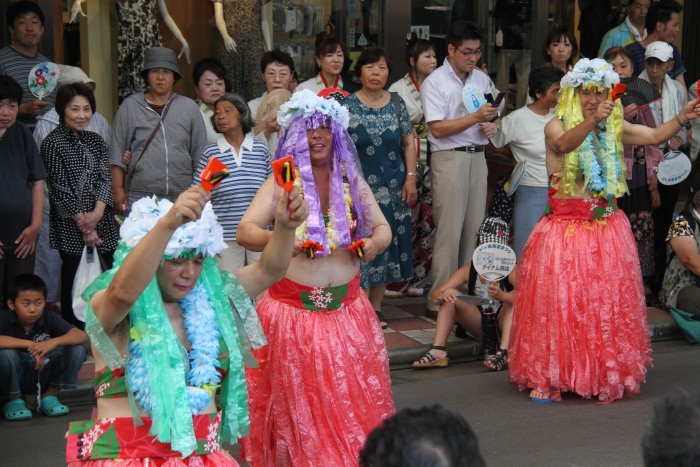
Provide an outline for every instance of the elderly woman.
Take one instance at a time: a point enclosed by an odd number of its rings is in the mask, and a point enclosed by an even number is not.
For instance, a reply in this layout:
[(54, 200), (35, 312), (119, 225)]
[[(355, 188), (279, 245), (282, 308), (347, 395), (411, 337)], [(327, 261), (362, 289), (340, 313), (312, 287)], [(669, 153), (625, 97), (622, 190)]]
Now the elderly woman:
[(489, 140), (497, 148), (504, 148), (507, 152), (499, 151), (513, 156), (518, 164), (524, 164), (525, 170), (522, 180), (515, 192), (513, 225), (514, 231), (514, 250), (518, 259), (526, 242), (540, 217), (544, 214), (547, 203), (548, 180), (545, 160), (544, 127), (555, 115), (550, 111), (557, 105), (557, 97), (560, 87), (559, 82), (565, 73), (555, 67), (545, 66), (531, 71), (528, 83), (529, 94), (533, 102), (509, 114), (501, 121), (500, 126), (490, 123), (485, 125), (496, 126), (497, 133)]
[(214, 115), (214, 106), (217, 100), (226, 92), (231, 92), (231, 85), (226, 76), (226, 71), (224, 67), (218, 60), (211, 58), (204, 58), (196, 63), (193, 69), (192, 76), (195, 86), (197, 97), (197, 102), (206, 128), (207, 142), (211, 143), (217, 140), (219, 136), (212, 123), (212, 118)]
[(58, 250), (62, 261), (60, 295), (62, 316), (67, 321), (83, 329), (83, 323), (76, 319), (72, 307), (73, 285), (84, 247), (97, 247), (106, 266), (111, 267), (114, 250), (117, 246), (117, 231), (112, 216), (112, 194), (107, 149), (103, 140), (99, 135), (86, 129), (95, 111), (96, 104), (92, 88), (84, 83), (73, 83), (59, 88), (56, 97), (56, 108), (60, 123), (42, 142), (41, 153), (48, 175), (48, 187), (50, 203), (50, 225), (49, 238), (51, 248)]
[[(173, 201), (177, 196), (191, 185), (195, 168), (206, 142), (206, 130), (199, 107), (191, 99), (173, 93), (173, 85), (181, 77), (174, 52), (170, 48), (152, 47), (146, 51), (142, 77), (148, 84), (147, 90), (130, 96), (121, 103), (114, 120), (112, 142), (109, 148), (115, 211), (120, 214), (128, 213), (129, 206), (140, 198), (153, 195)], [(131, 152), (131, 158), (123, 157), (126, 150)]]
[[(367, 434), (394, 411), (386, 347), (381, 329), (371, 305), (359, 288), (359, 266), (361, 261), (369, 261), (386, 248), (392, 239), (390, 229), (362, 176), (354, 146), (345, 129), (348, 123), (348, 111), (333, 100), (324, 100), (308, 90), (297, 92), (280, 110), (278, 122), (286, 131), (277, 154), (291, 155), (298, 170), (294, 183), (301, 188), (310, 212), (306, 221), (298, 228), (295, 255), (284, 279), (270, 288), (257, 300), (257, 310), (270, 345), (254, 353), (261, 367), (247, 369), (251, 418), (251, 435), (243, 441), (247, 459), (252, 466), (288, 465), (317, 465), (354, 466)], [(275, 182), (271, 178), (264, 183), (240, 223), (237, 238), (246, 248), (259, 249), (268, 243), (271, 233), (265, 228), (275, 220), (270, 206), (275, 196)]]
[(344, 89), (344, 84), (341, 75), (347, 53), (346, 45), (331, 35), (322, 35), (316, 42), (315, 46), (317, 75), (301, 83), (296, 87), (295, 92), (307, 89), (317, 94), (327, 88), (333, 88)]
[(236, 242), (236, 233), (240, 220), (263, 182), (271, 175), (270, 164), (270, 155), (264, 142), (254, 138), (252, 131), (253, 123), (250, 110), (241, 96), (227, 93), (217, 100), (212, 120), (220, 136), (216, 141), (205, 148), (195, 174), (194, 184), (201, 184), (200, 175), (212, 157), (216, 157), (227, 166), (230, 176), (224, 179), (221, 184), (212, 190), (212, 205), (219, 221), (224, 229), (224, 239), (229, 247), (220, 254), (220, 266), (227, 270), (234, 270), (255, 262), (260, 258), (260, 253), (246, 249)]
[(378, 48), (369, 48), (364, 50), (358, 59), (355, 71), (362, 85), (362, 89), (345, 100), (351, 116), (348, 131), (357, 148), (366, 179), (385, 217), (389, 223), (393, 236), (392, 242), (387, 250), (373, 261), (363, 265), (361, 278), (362, 288), (366, 290), (376, 312), (381, 313), (381, 303), (387, 283), (401, 282), (412, 278), (412, 221), (410, 207), (417, 202), (416, 171), (416, 154), (412, 124), (404, 101), (398, 96), (392, 99), (391, 94), (383, 90), (392, 69), (386, 52)]
[(673, 120), (653, 129), (624, 121), (622, 104), (611, 100), (611, 87), (620, 80), (610, 64), (600, 59), (581, 59), (562, 81), (555, 117), (545, 127), (546, 162), (550, 180), (549, 204), (546, 215), (539, 221), (522, 253), (519, 271), (519, 291), (515, 297), (509, 357), (510, 378), (521, 390), (529, 389), (532, 402), (547, 403), (561, 399), (561, 392), (574, 392), (585, 398), (597, 397), (602, 402), (609, 403), (627, 393), (638, 393), (652, 360), (643, 287), (636, 247), (627, 218), (617, 207), (615, 199), (627, 191), (622, 145), (648, 145), (667, 140), (700, 113), (697, 99), (683, 107)]
[[(276, 224), (262, 258), (258, 263), (230, 273), (219, 270), (214, 256), (225, 248), (221, 228), (207, 200), (209, 195), (197, 185), (182, 193), (174, 204), (164, 199), (147, 198), (137, 201), (121, 228), (121, 242), (116, 254), (115, 268), (101, 275), (84, 294), (90, 304), (85, 314), (95, 360), (95, 391), (97, 399), (97, 416), (94, 420), (70, 423), (66, 451), (68, 466), (143, 465), (191, 466), (237, 466), (236, 461), (220, 447), (226, 441), (234, 442), (248, 431), (249, 422), (243, 360), (250, 357), (242, 351), (241, 340), (247, 338), (254, 347), (265, 345), (265, 340), (250, 299), (284, 276), (292, 253), (295, 229), (309, 212), (298, 190), (277, 192)], [(221, 391), (220, 410), (214, 400), (217, 388)]]

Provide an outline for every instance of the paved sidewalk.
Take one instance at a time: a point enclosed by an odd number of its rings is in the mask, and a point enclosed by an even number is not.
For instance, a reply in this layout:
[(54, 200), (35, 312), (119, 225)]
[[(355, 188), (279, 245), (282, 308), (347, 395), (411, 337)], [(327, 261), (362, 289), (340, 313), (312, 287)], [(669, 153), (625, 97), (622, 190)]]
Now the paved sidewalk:
[[(404, 297), (400, 298), (384, 298), (382, 312), (387, 319), (388, 327), (384, 332), (389, 353), (390, 365), (392, 370), (409, 368), (412, 362), (420, 358), (432, 343), (436, 320), (426, 315), (425, 298)], [(683, 337), (669, 313), (658, 308), (648, 307), (648, 319), (652, 341), (656, 342), (667, 340), (683, 339)], [(453, 331), (448, 339), (447, 345), (451, 363), (458, 363), (466, 361), (474, 361), (482, 358), (481, 341), (473, 339), (462, 339), (455, 336)]]

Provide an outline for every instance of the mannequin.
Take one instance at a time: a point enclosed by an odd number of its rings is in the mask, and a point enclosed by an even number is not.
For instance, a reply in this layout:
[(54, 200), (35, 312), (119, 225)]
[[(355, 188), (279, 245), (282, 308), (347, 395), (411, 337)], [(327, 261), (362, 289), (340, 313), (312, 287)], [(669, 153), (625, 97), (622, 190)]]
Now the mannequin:
[[(119, 22), (118, 43), (119, 54), (118, 58), (119, 98), (120, 102), (130, 95), (143, 90), (144, 84), (140, 74), (143, 64), (144, 53), (150, 47), (162, 45), (162, 39), (156, 19), (156, 7), (166, 25), (173, 35), (183, 46), (177, 58), (184, 56), (188, 64), (190, 63), (190, 49), (188, 43), (169, 13), (164, 0), (121, 0), (116, 3)], [(75, 22), (78, 14), (86, 16), (82, 9), (85, 0), (75, 0), (71, 9), (71, 22)]]
[(265, 50), (261, 25), (261, 12), (259, 6), (259, 0), (211, 0), (214, 4), (215, 25), (222, 37), (223, 43), (220, 49), (218, 58), (224, 65), (231, 80), (234, 92), (242, 95), (248, 100), (257, 97), (263, 93), (265, 89), (260, 79), (258, 67), (250, 64), (259, 64)]

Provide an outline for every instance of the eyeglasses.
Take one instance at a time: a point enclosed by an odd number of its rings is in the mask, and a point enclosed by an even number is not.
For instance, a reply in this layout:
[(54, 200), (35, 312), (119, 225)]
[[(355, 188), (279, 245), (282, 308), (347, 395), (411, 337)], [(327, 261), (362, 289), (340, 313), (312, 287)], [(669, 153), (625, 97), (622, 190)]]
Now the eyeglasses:
[(465, 52), (457, 47), (454, 48), (466, 57), (472, 56), (477, 57), (481, 56), (483, 53), (483, 49), (480, 48), (476, 50), (471, 50), (467, 49)]

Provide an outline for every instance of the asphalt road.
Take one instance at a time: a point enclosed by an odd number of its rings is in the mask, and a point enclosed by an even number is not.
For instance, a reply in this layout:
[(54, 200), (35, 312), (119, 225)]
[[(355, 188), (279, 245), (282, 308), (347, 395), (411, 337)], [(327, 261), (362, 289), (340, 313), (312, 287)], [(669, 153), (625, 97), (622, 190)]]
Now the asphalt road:
[[(459, 364), (443, 370), (418, 371), (406, 370), (393, 372), (394, 392), (397, 408), (416, 407), (438, 403), (463, 415), (469, 422), (479, 439), (481, 452), (489, 466), (641, 466), (640, 438), (652, 414), (654, 403), (673, 387), (700, 388), (700, 347), (693, 347), (682, 341), (654, 343), (655, 363), (639, 396), (627, 398), (608, 405), (601, 405), (593, 401), (565, 395), (561, 403), (544, 406), (531, 403), (526, 393), (521, 393), (508, 384), (507, 373), (487, 373), (480, 363)], [(39, 467), (64, 465), (65, 447), (64, 437), (68, 421), (90, 418), (92, 407), (73, 407), (67, 417), (49, 418), (38, 415), (26, 422), (0, 421), (0, 467)]]

